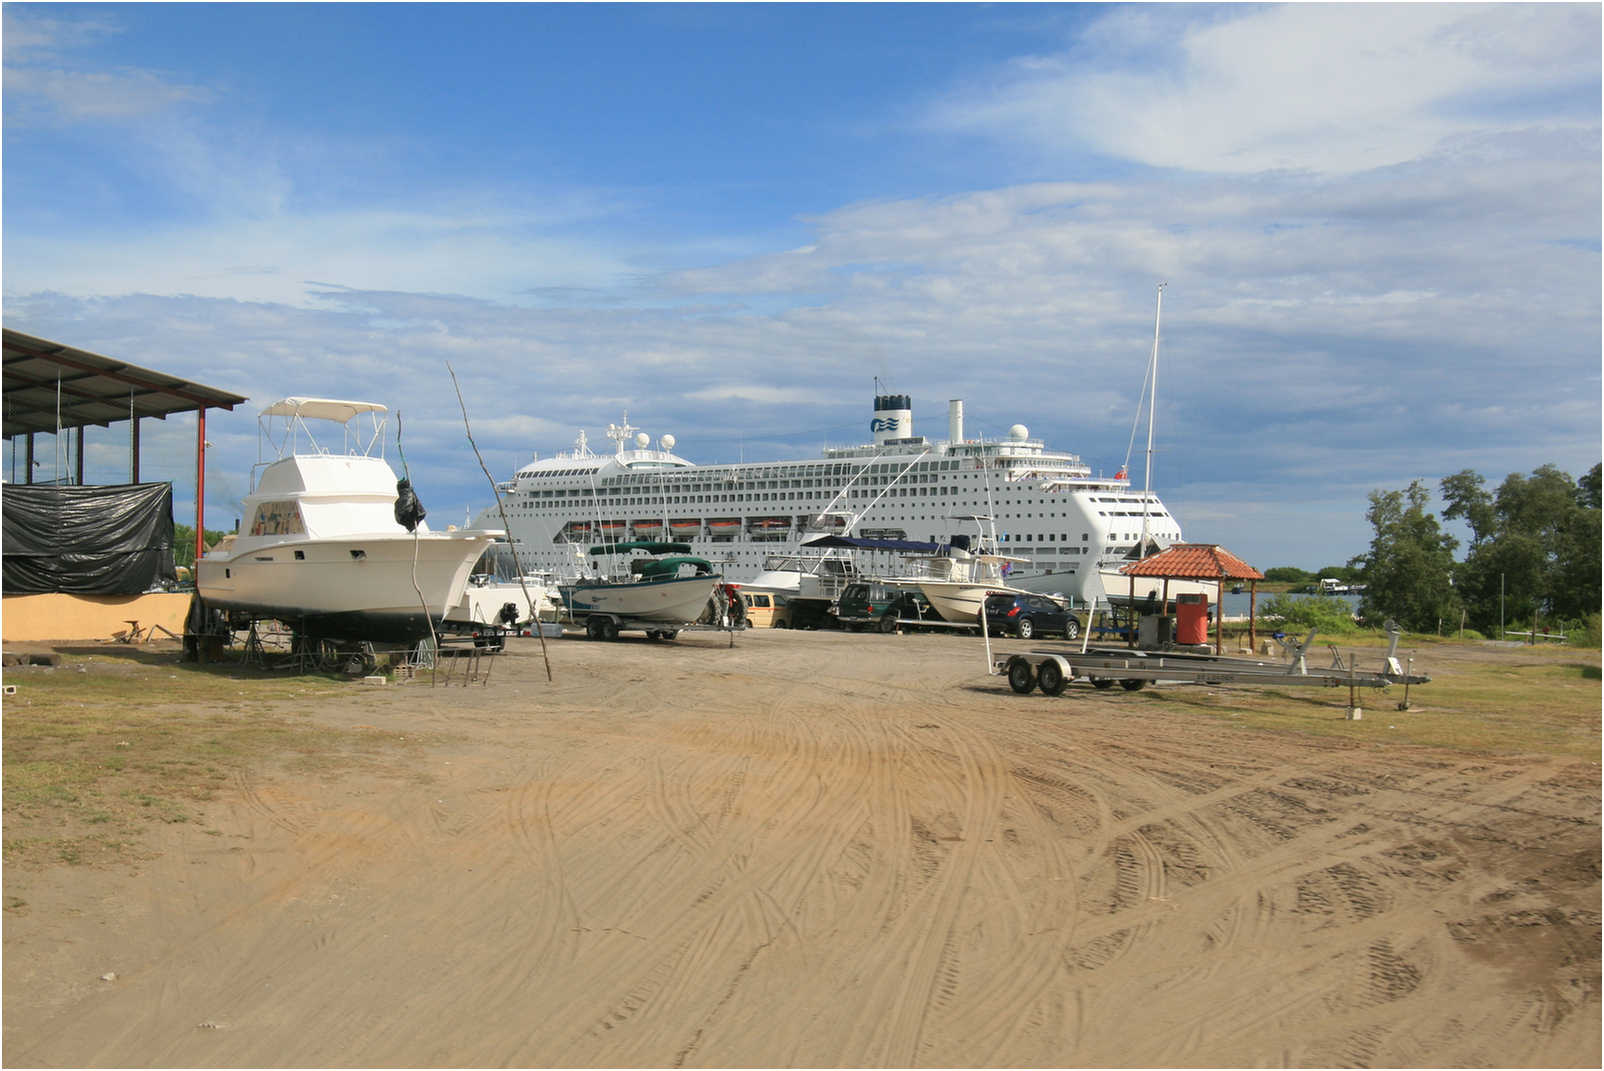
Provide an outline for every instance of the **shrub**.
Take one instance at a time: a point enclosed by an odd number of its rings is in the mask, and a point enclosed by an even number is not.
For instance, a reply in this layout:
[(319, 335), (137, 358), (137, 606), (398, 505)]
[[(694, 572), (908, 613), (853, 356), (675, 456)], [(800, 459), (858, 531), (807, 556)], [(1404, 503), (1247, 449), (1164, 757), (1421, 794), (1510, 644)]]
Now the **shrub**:
[(1571, 646), (1598, 649), (1604, 641), (1604, 630), (1601, 630), (1601, 614), (1594, 613), (1579, 621), (1565, 621), (1563, 631), (1567, 638), (1567, 644)]
[(1259, 612), (1259, 618), (1278, 618), (1286, 628), (1297, 631), (1315, 629), (1324, 634), (1345, 634), (1357, 631), (1358, 627), (1353, 618), (1351, 604), (1341, 598), (1317, 595), (1295, 598), (1283, 595), (1270, 598)]

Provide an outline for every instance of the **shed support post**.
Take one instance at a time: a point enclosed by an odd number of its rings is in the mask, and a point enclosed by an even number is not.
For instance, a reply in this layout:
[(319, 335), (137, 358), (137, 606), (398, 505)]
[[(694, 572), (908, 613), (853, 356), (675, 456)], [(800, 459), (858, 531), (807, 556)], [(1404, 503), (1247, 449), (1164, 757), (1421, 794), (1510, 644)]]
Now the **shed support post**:
[(33, 432), (28, 432), (26, 436), (25, 477), (24, 483), (30, 485), (34, 483), (35, 453), (35, 438)]
[(1256, 580), (1251, 580), (1250, 586), (1249, 644), (1251, 649), (1257, 652), (1256, 631)]
[(140, 446), (140, 427), (138, 417), (130, 420), (130, 483), (138, 484), (140, 478), (139, 452)]
[(198, 571), (198, 564), (204, 552), (204, 507), (206, 442), (205, 433), (205, 420), (206, 410), (204, 406), (197, 410), (197, 429), (196, 454), (197, 470), (195, 551), (195, 567)]
[(79, 425), (75, 430), (75, 486), (84, 486), (84, 441), (85, 431), (83, 425)]
[(1217, 593), (1215, 619), (1216, 643), (1216, 655), (1223, 655), (1223, 606), (1224, 584), (1222, 575), (1217, 582)]

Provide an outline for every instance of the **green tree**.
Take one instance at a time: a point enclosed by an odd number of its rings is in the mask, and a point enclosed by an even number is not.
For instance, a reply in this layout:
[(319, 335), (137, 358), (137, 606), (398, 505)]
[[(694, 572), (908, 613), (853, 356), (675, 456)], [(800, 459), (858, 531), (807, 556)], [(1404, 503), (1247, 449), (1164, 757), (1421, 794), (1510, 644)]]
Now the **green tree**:
[(1448, 506), (1443, 511), (1444, 519), (1463, 519), (1471, 530), (1473, 547), (1493, 533), (1497, 519), (1492, 496), (1486, 491), (1483, 477), (1469, 469), (1457, 473), (1441, 480), (1442, 495)]
[(1276, 566), (1265, 569), (1265, 578), (1267, 582), (1277, 583), (1298, 584), (1308, 583), (1313, 579), (1313, 575), (1300, 568), (1292, 566)]
[(1452, 582), (1457, 540), (1443, 532), (1436, 517), (1425, 510), (1431, 494), (1423, 482), (1416, 479), (1405, 491), (1371, 492), (1366, 516), (1375, 533), (1359, 574), (1366, 588), (1359, 612), (1368, 622), (1393, 618), (1409, 631), (1434, 632), (1446, 621), (1459, 622), (1458, 600)]
[(1601, 508), (1601, 464), (1595, 464), (1588, 472), (1578, 479), (1579, 502), (1583, 508), (1597, 510)]
[[(190, 525), (174, 524), (174, 566), (192, 567), (195, 559), (195, 529)], [(207, 529), (205, 535), (205, 545), (210, 548), (227, 533), (223, 531)]]
[(1465, 517), (1475, 535), (1465, 561), (1455, 568), (1455, 582), (1473, 628), (1490, 633), (1502, 622), (1530, 623), (1541, 616), (1578, 620), (1598, 611), (1601, 589), (1600, 520), (1597, 465), (1578, 482), (1553, 465), (1543, 465), (1527, 476), (1511, 473), (1492, 495), (1486, 492), (1478, 475), (1464, 471), (1443, 481), (1443, 492), (1450, 505), (1443, 515)]

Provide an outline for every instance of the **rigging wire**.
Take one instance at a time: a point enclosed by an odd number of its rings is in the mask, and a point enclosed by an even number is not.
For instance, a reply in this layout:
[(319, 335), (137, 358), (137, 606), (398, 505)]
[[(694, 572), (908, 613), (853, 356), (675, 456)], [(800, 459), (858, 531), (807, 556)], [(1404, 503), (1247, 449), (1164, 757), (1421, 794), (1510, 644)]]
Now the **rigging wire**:
[[(483, 472), (491, 486), (509, 543), (512, 542), (512, 531), (501, 494), (483, 459), (471, 432), (466, 408), (454, 370), (448, 360), (447, 368), (453, 383), (463, 417), (466, 435)], [(520, 567), (518, 579), (521, 591), (530, 609), (533, 630), (539, 639), (548, 681), (552, 680), (551, 666), (536, 602), (531, 596)], [(513, 551), (514, 563), (518, 562), (515, 546)]]

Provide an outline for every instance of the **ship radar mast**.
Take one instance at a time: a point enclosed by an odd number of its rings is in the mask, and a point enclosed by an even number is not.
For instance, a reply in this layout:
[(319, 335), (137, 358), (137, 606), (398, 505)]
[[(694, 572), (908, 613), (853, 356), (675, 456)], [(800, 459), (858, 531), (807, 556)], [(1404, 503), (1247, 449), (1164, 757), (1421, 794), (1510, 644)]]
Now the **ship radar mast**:
[(639, 429), (629, 424), (626, 410), (623, 416), (621, 424), (609, 424), (606, 432), (607, 437), (615, 441), (616, 445), (615, 452), (618, 456), (623, 454), (625, 443), (631, 439)]

